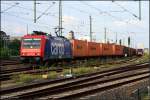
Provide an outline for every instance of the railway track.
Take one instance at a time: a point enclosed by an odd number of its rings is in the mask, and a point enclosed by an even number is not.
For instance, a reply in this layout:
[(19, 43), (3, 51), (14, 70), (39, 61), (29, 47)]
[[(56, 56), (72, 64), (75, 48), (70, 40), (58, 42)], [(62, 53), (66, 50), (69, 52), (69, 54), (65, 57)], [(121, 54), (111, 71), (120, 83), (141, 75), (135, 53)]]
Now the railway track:
[(125, 60), (122, 60), (114, 62), (115, 61), (111, 62), (108, 62), (108, 64), (117, 64), (126, 63), (133, 62), (141, 58), (134, 57), (133, 58), (129, 58)]
[[(131, 76), (121, 77), (117, 79), (112, 79), (111, 81), (111, 78), (108, 82), (107, 80), (103, 81), (92, 82), (90, 83), (78, 85), (70, 87), (66, 87), (65, 90), (66, 91), (66, 92), (64, 93), (63, 91), (61, 94), (60, 90), (63, 90), (64, 90), (64, 88), (59, 89), (59, 91), (56, 92), (59, 92), (51, 95), (49, 93), (48, 96), (43, 98), (48, 99), (71, 99), (79, 97), (85, 96), (96, 93), (103, 91), (107, 91), (106, 90), (118, 87), (122, 85), (128, 84), (136, 81), (140, 81), (139, 80), (147, 78), (148, 79), (150, 77), (149, 72), (144, 72), (146, 73), (134, 74), (138, 76), (134, 77), (136, 76)], [(98, 87), (98, 84), (102, 84), (104, 85), (99, 85)], [(73, 89), (77, 89), (79, 90), (74, 90)], [(101, 83), (103, 82), (106, 84)], [(68, 90), (67, 92), (66, 90), (69, 89)], [(73, 90), (74, 91), (70, 91), (72, 90)], [(94, 86), (95, 85), (97, 86)], [(88, 88), (90, 89), (87, 89)]]
[[(29, 66), (26, 66), (18, 68), (8, 70), (4, 70), (0, 72), (0, 81), (4, 81), (12, 79), (11, 78), (11, 76), (19, 74), (23, 73), (21, 74), (38, 74), (47, 72), (52, 71), (62, 71), (64, 69), (70, 69), (70, 67), (64, 67), (66, 68), (58, 67), (46, 69), (35, 69), (33, 70), (31, 66), (32, 65), (27, 65)], [(130, 61), (134, 61), (138, 59), (139, 58), (133, 58), (135, 59), (131, 59), (123, 60), (115, 62), (116, 64), (125, 63), (129, 61), (132, 62)], [(91, 67), (94, 66), (99, 66), (99, 64), (94, 64), (90, 65)], [(114, 64), (114, 62), (108, 62), (108, 64)], [(80, 66), (75, 66), (72, 68), (77, 68)]]
[(52, 99), (70, 99), (75, 97), (79, 97), (83, 96), (88, 95), (95, 92), (102, 91), (126, 84), (140, 80), (150, 77), (150, 70), (148, 69), (149, 63), (143, 63), (145, 64), (132, 65), (124, 67), (116, 68), (111, 69), (99, 72), (97, 72), (89, 74), (85, 74), (80, 76), (68, 78), (59, 79), (53, 80), (48, 80), (43, 82), (30, 84), (28, 85), (15, 87), (11, 88), (1, 89), (1, 95), (2, 99), (14, 98), (19, 99), (29, 99), (33, 98)]
[(18, 60), (0, 60), (1, 64), (0, 62), (0, 66), (15, 65), (20, 64), (22, 63)]
[(1, 70), (0, 74), (7, 74), (15, 72), (25, 71), (31, 69), (33, 67), (30, 65), (18, 65), (17, 64), (18, 68), (14, 68), (5, 70)]
[(8, 73), (2, 74), (0, 74), (0, 81), (4, 81), (12, 79), (11, 78), (11, 76), (15, 75), (24, 74), (37, 74), (44, 73), (49, 71), (53, 71), (64, 70), (62, 68), (50, 69), (43, 69), (45, 70), (41, 69), (32, 69), (32, 67), (28, 67), (24, 68), (15, 70), (15, 72)]
[[(6, 81), (6, 80), (10, 80), (12, 75), (13, 76), (13, 75), (17, 75), (18, 74), (26, 72), (26, 71), (31, 70), (31, 67), (19, 68), (18, 69), (9, 70), (9, 71), (4, 72), (4, 73), (3, 72), (0, 74), (0, 81)], [(11, 73), (10, 71), (12, 71)], [(2, 74), (3, 73), (3, 74)]]

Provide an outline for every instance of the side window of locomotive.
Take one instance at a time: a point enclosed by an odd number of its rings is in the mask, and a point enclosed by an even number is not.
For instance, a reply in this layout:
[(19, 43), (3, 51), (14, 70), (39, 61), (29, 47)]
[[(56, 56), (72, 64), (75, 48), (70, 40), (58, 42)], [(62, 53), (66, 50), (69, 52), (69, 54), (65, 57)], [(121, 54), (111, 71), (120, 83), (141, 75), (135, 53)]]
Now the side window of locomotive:
[(31, 48), (40, 48), (40, 43), (41, 39), (23, 39), (23, 46), (22, 44), (23, 48), (33, 49)]

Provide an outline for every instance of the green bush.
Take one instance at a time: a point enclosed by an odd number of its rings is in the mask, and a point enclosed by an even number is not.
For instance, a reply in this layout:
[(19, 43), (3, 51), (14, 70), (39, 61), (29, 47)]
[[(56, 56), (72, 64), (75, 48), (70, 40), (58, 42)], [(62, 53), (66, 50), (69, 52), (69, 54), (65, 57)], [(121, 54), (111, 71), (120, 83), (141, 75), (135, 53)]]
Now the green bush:
[(12, 49), (10, 49), (10, 55), (13, 56), (18, 56), (19, 55), (19, 51)]
[(0, 48), (0, 58), (9, 58), (10, 54), (10, 50), (7, 48)]

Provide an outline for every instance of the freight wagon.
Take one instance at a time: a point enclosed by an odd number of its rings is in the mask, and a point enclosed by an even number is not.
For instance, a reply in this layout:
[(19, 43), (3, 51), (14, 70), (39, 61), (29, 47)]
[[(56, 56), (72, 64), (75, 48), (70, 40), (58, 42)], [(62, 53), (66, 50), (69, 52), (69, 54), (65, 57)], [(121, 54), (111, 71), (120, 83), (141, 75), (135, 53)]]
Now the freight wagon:
[(113, 49), (113, 44), (105, 43), (107, 44), (103, 43), (102, 44), (102, 56), (113, 56), (113, 50), (112, 47)]
[(71, 40), (72, 48), (72, 54), (73, 58), (79, 58), (82, 57), (80, 58), (87, 57), (88, 53), (87, 48), (88, 50), (87, 45), (87, 41), (78, 40), (74, 39), (75, 40)]
[(93, 42), (87, 42), (87, 49), (88, 55), (86, 56), (91, 57), (96, 57), (100, 56), (100, 48), (99, 43)]
[(120, 45), (115, 45), (115, 44), (112, 46), (113, 56), (120, 56), (118, 57), (124, 56), (123, 49), (124, 51), (124, 47)]

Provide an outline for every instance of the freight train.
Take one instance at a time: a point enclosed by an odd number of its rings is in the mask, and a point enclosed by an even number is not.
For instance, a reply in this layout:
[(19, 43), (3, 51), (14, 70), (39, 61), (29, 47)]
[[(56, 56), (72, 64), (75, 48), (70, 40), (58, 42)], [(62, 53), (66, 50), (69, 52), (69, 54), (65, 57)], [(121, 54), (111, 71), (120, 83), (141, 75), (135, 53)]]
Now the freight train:
[(42, 64), (49, 64), (58, 61), (66, 60), (81, 59), (86, 59), (94, 57), (104, 58), (109, 57), (117, 57), (132, 56), (136, 55), (136, 49), (128, 47), (110, 43), (104, 43), (90, 42), (83, 40), (72, 39), (70, 40), (62, 36), (53, 36), (47, 34), (47, 33), (35, 31), (34, 30), (33, 34), (28, 34), (22, 37), (22, 39), (20, 51), (20, 56), (22, 61), (29, 62), (34, 62)]

